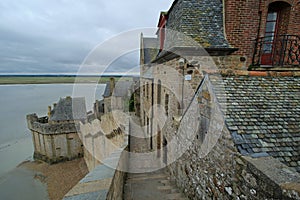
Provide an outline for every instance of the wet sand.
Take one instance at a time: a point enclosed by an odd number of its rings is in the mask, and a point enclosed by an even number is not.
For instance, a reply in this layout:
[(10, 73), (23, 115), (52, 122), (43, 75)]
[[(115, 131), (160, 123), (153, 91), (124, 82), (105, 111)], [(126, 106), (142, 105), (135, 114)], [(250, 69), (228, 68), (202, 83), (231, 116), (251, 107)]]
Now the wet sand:
[(44, 162), (38, 161), (26, 161), (20, 164), (18, 167), (1, 177), (0, 178), (0, 199), (13, 200), (31, 200), (35, 199), (42, 200), (59, 200), (63, 198), (65, 194), (85, 176), (89, 172), (83, 158), (71, 161), (50, 165)]
[(39, 161), (29, 162), (24, 162), (18, 167), (34, 171), (35, 175), (34, 177), (47, 186), (47, 190), (48, 194), (50, 200), (59, 200), (63, 198), (65, 194), (83, 178), (88, 172), (88, 170), (83, 158), (71, 161), (50, 165), (44, 162)]

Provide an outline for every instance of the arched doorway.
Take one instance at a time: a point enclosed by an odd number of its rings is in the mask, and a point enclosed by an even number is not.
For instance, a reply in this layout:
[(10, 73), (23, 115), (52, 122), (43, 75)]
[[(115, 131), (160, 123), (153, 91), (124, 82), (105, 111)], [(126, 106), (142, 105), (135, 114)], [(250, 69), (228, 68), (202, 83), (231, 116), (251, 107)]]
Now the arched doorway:
[(266, 19), (265, 31), (264, 36), (262, 49), (263, 51), (261, 57), (261, 64), (264, 65), (275, 65), (280, 63), (280, 59), (282, 59), (281, 51), (283, 51), (283, 46), (281, 41), (280, 41), (283, 36), (287, 34), (288, 27), (291, 8), (291, 5), (285, 2), (281, 1), (277, 1), (270, 4), (269, 3), (268, 11)]

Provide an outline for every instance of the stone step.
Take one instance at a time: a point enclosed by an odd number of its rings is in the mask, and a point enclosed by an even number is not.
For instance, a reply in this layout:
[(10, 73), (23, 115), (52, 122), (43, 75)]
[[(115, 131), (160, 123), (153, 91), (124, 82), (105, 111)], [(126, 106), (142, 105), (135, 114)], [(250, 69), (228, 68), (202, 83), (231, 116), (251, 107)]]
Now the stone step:
[(161, 180), (160, 183), (166, 186), (170, 186), (168, 185), (172, 186), (177, 187), (175, 181), (174, 181), (169, 177), (168, 176), (166, 180)]
[(151, 175), (153, 176), (149, 175), (144, 175), (146, 176), (132, 177), (128, 177), (127, 181), (128, 180), (130, 182), (143, 181), (153, 179), (164, 179), (168, 177), (165, 175)]
[(158, 190), (170, 191), (170, 193), (172, 189), (175, 189), (171, 186), (158, 186), (158, 188), (157, 186)]
[(147, 173), (132, 173), (128, 175), (128, 178), (143, 177), (148, 177), (157, 176), (164, 177), (168, 177), (168, 175), (164, 173), (154, 173), (151, 172)]
[(160, 190), (164, 192), (169, 194), (174, 193), (179, 193), (178, 189), (173, 186), (169, 185), (167, 186), (160, 186), (156, 187), (159, 189), (157, 190)]
[(166, 197), (166, 199), (171, 200), (176, 200), (180, 199), (185, 198), (182, 193), (170, 193), (172, 194), (167, 194)]

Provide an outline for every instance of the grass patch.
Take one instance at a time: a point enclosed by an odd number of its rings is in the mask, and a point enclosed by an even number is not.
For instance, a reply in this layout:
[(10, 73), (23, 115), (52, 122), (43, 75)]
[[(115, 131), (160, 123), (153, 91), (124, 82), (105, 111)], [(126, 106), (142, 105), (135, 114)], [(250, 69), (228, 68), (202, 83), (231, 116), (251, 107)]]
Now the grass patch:
[[(5, 84), (64, 84), (83, 83), (94, 83), (103, 84), (109, 81), (110, 77), (66, 77), (62, 76), (54, 77), (32, 76), (33, 77), (28, 76), (24, 77), (16, 76), (10, 76), (8, 77), (0, 77), (0, 84), (4, 85)], [(121, 78), (119, 77), (114, 77), (117, 82)], [(125, 80), (132, 80), (132, 78), (130, 77), (126, 77)]]

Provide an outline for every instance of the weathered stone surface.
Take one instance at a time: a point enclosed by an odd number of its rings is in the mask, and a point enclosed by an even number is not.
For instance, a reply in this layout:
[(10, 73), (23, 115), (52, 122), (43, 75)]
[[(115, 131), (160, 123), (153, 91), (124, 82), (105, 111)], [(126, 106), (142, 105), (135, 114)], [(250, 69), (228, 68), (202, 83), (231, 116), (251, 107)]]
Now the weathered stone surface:
[[(187, 35), (191, 37), (195, 41), (199, 43), (204, 47), (227, 47), (229, 46), (224, 36), (223, 21), (223, 6), (221, 1), (215, 0), (201, 0), (203, 1), (193, 0), (188, 1), (184, 0), (178, 0), (173, 3), (171, 8), (168, 13), (168, 20), (166, 26), (167, 29), (171, 29)], [(176, 45), (183, 46), (187, 45), (188, 40), (182, 41), (175, 35), (170, 34), (169, 36), (167, 32), (166, 40), (170, 40), (168, 45)], [(165, 42), (168, 44), (168, 41)]]
[(28, 128), (32, 131), (32, 135), (34, 147), (34, 158), (50, 163), (54, 163), (71, 160), (76, 158), (83, 157), (83, 152), (82, 143), (77, 133), (75, 122), (74, 122), (48, 123), (48, 120), (44, 121), (44, 118), (40, 118), (35, 114), (27, 115)]
[[(284, 157), (288, 155), (293, 156), (298, 155), (295, 151), (298, 147), (297, 143), (292, 143), (295, 137), (291, 137), (287, 132), (283, 133), (269, 132), (270, 129), (276, 131), (294, 120), (289, 120), (288, 117), (295, 118), (295, 114), (292, 110), (297, 108), (296, 104), (288, 110), (280, 110), (281, 102), (286, 102), (290, 99), (294, 102), (295, 95), (292, 88), (299, 87), (297, 81), (286, 78), (269, 83), (270, 80), (246, 82), (240, 82), (242, 78), (237, 78), (239, 81), (235, 84), (236, 80), (230, 79), (227, 83), (227, 78), (215, 79), (210, 76), (210, 79), (214, 84), (200, 87), (201, 92), (195, 94), (200, 97), (198, 102), (201, 107), (201, 115), (206, 117), (210, 122), (209, 127), (219, 124), (222, 120), (222, 113), (216, 113), (220, 118), (208, 115), (210, 109), (214, 107), (220, 102), (224, 101), (227, 103), (220, 107), (226, 115), (223, 120), (228, 120), (224, 126), (220, 136), (214, 131), (211, 138), (217, 138), (215, 145), (203, 156), (202, 146), (208, 143), (198, 139), (203, 137), (199, 137), (193, 141), (192, 145), (183, 155), (183, 156), (169, 167), (171, 173), (176, 179), (177, 185), (182, 188), (189, 197), (193, 199), (295, 199), (299, 199), (299, 187), (300, 175), (293, 169), (283, 164), (285, 160), (279, 159), (282, 163), (276, 159), (271, 157), (262, 151), (271, 151), (275, 156), (276, 150), (279, 156)], [(271, 101), (267, 103), (268, 107), (261, 113), (269, 115), (269, 120), (260, 121), (259, 118), (248, 118), (252, 114), (259, 115), (258, 110), (251, 107), (247, 108), (247, 103), (252, 102), (251, 99), (255, 99), (255, 92), (267, 93), (261, 96), (260, 100), (261, 104), (264, 97)], [(277, 123), (270, 123), (270, 120), (276, 120), (286, 112), (293, 112), (293, 115), (284, 115), (287, 121), (281, 125)], [(291, 83), (289, 90), (285, 88), (282, 94), (293, 94), (285, 96), (283, 101), (276, 93), (281, 87), (284, 88)], [(172, 132), (181, 130), (164, 129), (164, 134), (168, 137)], [(241, 154), (250, 154), (244, 148), (251, 148), (251, 157), (242, 157)], [(200, 126), (199, 133), (200, 135), (206, 132), (205, 126)], [(183, 116), (182, 124), (185, 119), (194, 120), (192, 115)], [(279, 117), (274, 117), (270, 118), (272, 112), (278, 112)], [(220, 91), (228, 95), (227, 98), (222, 98)], [(248, 86), (250, 87), (252, 92), (241, 89)], [(214, 99), (215, 93), (219, 97), (217, 101), (208, 101)], [(289, 159), (297, 164), (294, 160), (298, 160), (297, 156)], [(275, 88), (274, 84), (276, 84), (276, 89), (273, 93), (268, 88)], [(260, 90), (259, 84), (264, 84), (264, 90)], [(226, 82), (222, 85), (216, 83), (221, 80)], [(274, 101), (268, 97), (275, 95)], [(256, 143), (260, 138), (263, 138), (262, 142)], [(282, 150), (281, 147), (289, 143), (292, 146), (284, 146)], [(293, 128), (299, 130), (294, 123)], [(209, 87), (214, 87), (214, 90), (209, 90)], [(210, 136), (204, 134), (204, 138)], [(251, 141), (251, 143), (245, 143), (245, 141)], [(238, 132), (241, 130), (245, 131), (242, 133)], [(247, 80), (252, 78), (244, 77)], [(227, 108), (226, 113), (223, 108)], [(257, 89), (253, 89), (256, 85)]]

